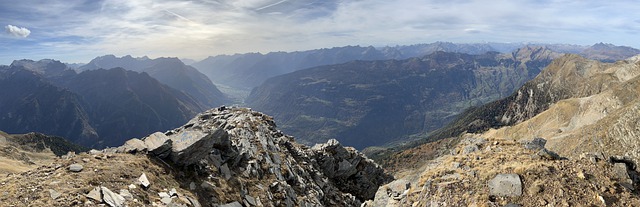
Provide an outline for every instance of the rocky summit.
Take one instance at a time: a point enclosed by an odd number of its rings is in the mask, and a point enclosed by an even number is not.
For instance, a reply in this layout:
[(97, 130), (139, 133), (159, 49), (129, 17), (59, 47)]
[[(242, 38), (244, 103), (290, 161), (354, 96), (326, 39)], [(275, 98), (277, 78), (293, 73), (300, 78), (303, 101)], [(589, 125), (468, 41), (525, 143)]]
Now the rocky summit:
[(360, 206), (364, 201), (373, 199), (379, 187), (393, 179), (378, 165), (351, 147), (344, 147), (336, 140), (310, 147), (295, 143), (294, 138), (279, 131), (270, 116), (244, 108), (219, 107), (199, 114), (183, 126), (163, 133), (158, 132), (141, 139), (131, 139), (122, 146), (103, 150), (92, 150), (88, 153), (70, 154), (34, 170), (9, 175), (1, 180), (0, 192), (10, 192), (0, 199), (0, 206), (42, 205), (57, 206), (81, 206), (102, 204), (108, 206)]

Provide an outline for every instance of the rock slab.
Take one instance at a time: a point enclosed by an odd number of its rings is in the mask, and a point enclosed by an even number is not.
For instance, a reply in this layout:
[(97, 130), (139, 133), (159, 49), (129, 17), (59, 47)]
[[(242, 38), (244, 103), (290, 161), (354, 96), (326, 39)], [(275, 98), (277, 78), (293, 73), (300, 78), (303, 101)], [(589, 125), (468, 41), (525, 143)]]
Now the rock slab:
[(83, 167), (81, 164), (79, 164), (75, 163), (77, 164), (72, 164), (69, 166), (69, 170), (73, 172), (78, 172), (82, 171)]
[(125, 198), (120, 195), (113, 192), (107, 188), (105, 187), (101, 187), (101, 189), (103, 197), (103, 201), (107, 204), (112, 207), (122, 207), (125, 200)]
[(85, 196), (92, 199), (96, 201), (102, 202), (102, 197), (100, 188), (96, 187), (87, 194)]
[(490, 195), (508, 197), (514, 197), (522, 195), (522, 183), (520, 178), (518, 174), (499, 174), (487, 183), (490, 191)]
[(149, 187), (150, 183), (145, 173), (143, 173), (139, 178), (138, 180), (143, 187), (145, 188)]

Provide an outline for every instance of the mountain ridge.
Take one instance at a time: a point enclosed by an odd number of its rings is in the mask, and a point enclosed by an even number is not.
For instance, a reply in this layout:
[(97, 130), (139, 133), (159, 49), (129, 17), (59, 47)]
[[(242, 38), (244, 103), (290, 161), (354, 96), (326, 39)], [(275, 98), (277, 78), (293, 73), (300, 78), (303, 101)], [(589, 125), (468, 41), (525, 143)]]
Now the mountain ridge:
[(38, 61), (20, 60), (9, 66), (0, 66), (0, 94), (3, 98), (0, 102), (0, 121), (2, 130), (12, 133), (26, 133), (34, 131), (64, 137), (75, 143), (97, 148), (120, 145), (129, 138), (145, 135), (153, 131), (175, 127), (204, 109), (199, 103), (190, 96), (162, 84), (147, 74), (119, 69), (85, 71), (78, 74), (58, 61), (48, 60)]
[(640, 50), (628, 47), (600, 43), (590, 46), (561, 44), (525, 43), (465, 43), (436, 42), (421, 44), (377, 47), (369, 46), (348, 46), (289, 52), (251, 53), (210, 56), (191, 65), (201, 71), (216, 83), (243, 90), (249, 90), (259, 85), (269, 78), (303, 69), (325, 65), (340, 64), (355, 60), (373, 60), (404, 59), (424, 56), (438, 51), (447, 52), (456, 52), (477, 55), (493, 51), (504, 53), (511, 53), (518, 48), (529, 47), (545, 47), (555, 52), (562, 53), (575, 53), (597, 59), (610, 61), (624, 59), (640, 53)]
[(97, 57), (87, 64), (76, 69), (80, 71), (103, 69), (109, 69), (118, 67), (138, 72), (145, 72), (162, 83), (176, 89), (184, 92), (199, 101), (202, 108), (208, 108), (215, 107), (231, 102), (211, 81), (208, 77), (192, 67), (184, 64), (179, 58), (161, 58), (151, 59), (145, 56), (143, 57), (135, 58), (129, 55), (121, 57), (117, 57), (113, 55), (106, 55)]
[(544, 48), (526, 48), (514, 54), (505, 55), (494, 52), (481, 55), (471, 55), (456, 53), (437, 52), (427, 56), (402, 60), (370, 61), (354, 61), (337, 65), (324, 66), (302, 70), (273, 78), (254, 90), (247, 100), (247, 104), (254, 108), (274, 115), (285, 131), (297, 137), (303, 137), (312, 143), (321, 137), (334, 137), (347, 144), (359, 148), (366, 146), (383, 144), (390, 140), (435, 129), (470, 105), (477, 105), (506, 95), (544, 67), (556, 54)]

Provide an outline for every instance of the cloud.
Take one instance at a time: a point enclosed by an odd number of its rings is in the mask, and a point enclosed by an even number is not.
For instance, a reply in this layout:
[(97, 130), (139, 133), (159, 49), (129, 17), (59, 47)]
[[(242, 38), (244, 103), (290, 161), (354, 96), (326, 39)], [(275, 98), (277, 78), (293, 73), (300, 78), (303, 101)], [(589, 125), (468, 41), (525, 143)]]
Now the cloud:
[(29, 36), (31, 32), (29, 29), (22, 27), (15, 26), (11, 25), (8, 25), (4, 27), (6, 32), (7, 33), (16, 37), (20, 37), (25, 38)]

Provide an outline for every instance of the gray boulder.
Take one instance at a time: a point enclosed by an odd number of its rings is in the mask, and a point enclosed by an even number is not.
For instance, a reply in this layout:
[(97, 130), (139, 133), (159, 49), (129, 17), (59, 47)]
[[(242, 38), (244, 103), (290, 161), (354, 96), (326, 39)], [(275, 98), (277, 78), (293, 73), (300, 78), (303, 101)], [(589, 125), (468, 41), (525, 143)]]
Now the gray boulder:
[(61, 193), (58, 192), (52, 189), (49, 189), (50, 197), (55, 200), (56, 199), (61, 196)]
[(120, 189), (119, 194), (120, 195), (126, 200), (131, 200), (133, 199), (133, 195), (131, 194), (129, 190), (125, 189)]
[(107, 188), (101, 186), (101, 188), (103, 200), (105, 203), (112, 207), (122, 207), (124, 203), (125, 199), (125, 198), (120, 195), (113, 192)]
[(163, 158), (167, 157), (171, 153), (172, 145), (172, 141), (174, 140), (170, 140), (165, 134), (160, 132), (156, 132), (143, 139), (145, 146), (146, 144), (147, 150), (148, 152), (153, 155)]
[(545, 148), (541, 148), (537, 153), (537, 155), (543, 158), (550, 160), (556, 160), (560, 159), (560, 156), (556, 153)]
[(518, 174), (498, 174), (498, 175), (489, 181), (488, 180), (488, 184), (490, 195), (499, 196), (511, 197), (522, 196), (522, 183), (520, 178)]
[(141, 140), (136, 138), (134, 138), (125, 142), (125, 143), (122, 147), (121, 146), (119, 151), (129, 153), (141, 152), (142, 151), (147, 150), (147, 147), (144, 141)]
[(79, 172), (83, 170), (83, 166), (81, 164), (77, 164), (78, 163), (74, 164), (71, 164), (69, 167), (69, 171), (75, 172)]
[(181, 165), (191, 165), (207, 157), (214, 147), (215, 146), (219, 146), (228, 143), (229, 137), (228, 133), (222, 129), (216, 129), (208, 134), (197, 130), (186, 130), (176, 134), (170, 135), (169, 138), (174, 141), (171, 151), (171, 160), (175, 163)]
[(466, 146), (465, 146), (462, 151), (462, 154), (468, 154), (478, 151), (479, 149), (478, 145), (474, 144), (470, 144)]
[(629, 175), (628, 171), (627, 170), (627, 165), (624, 163), (614, 163), (613, 168), (613, 173), (614, 177), (618, 180), (621, 185), (632, 190), (634, 190), (633, 183), (633, 181)]
[(100, 188), (96, 187), (94, 189), (89, 192), (89, 193), (85, 195), (86, 197), (94, 200), (100, 202), (102, 202), (102, 196)]
[(587, 159), (593, 163), (596, 163), (605, 159), (605, 157), (602, 152), (587, 152), (589, 153), (584, 153), (579, 157), (582, 159)]
[(544, 149), (547, 141), (543, 138), (539, 138), (540, 137), (536, 138), (532, 139), (534, 140), (524, 141), (523, 145), (525, 149), (534, 150), (539, 150)]

